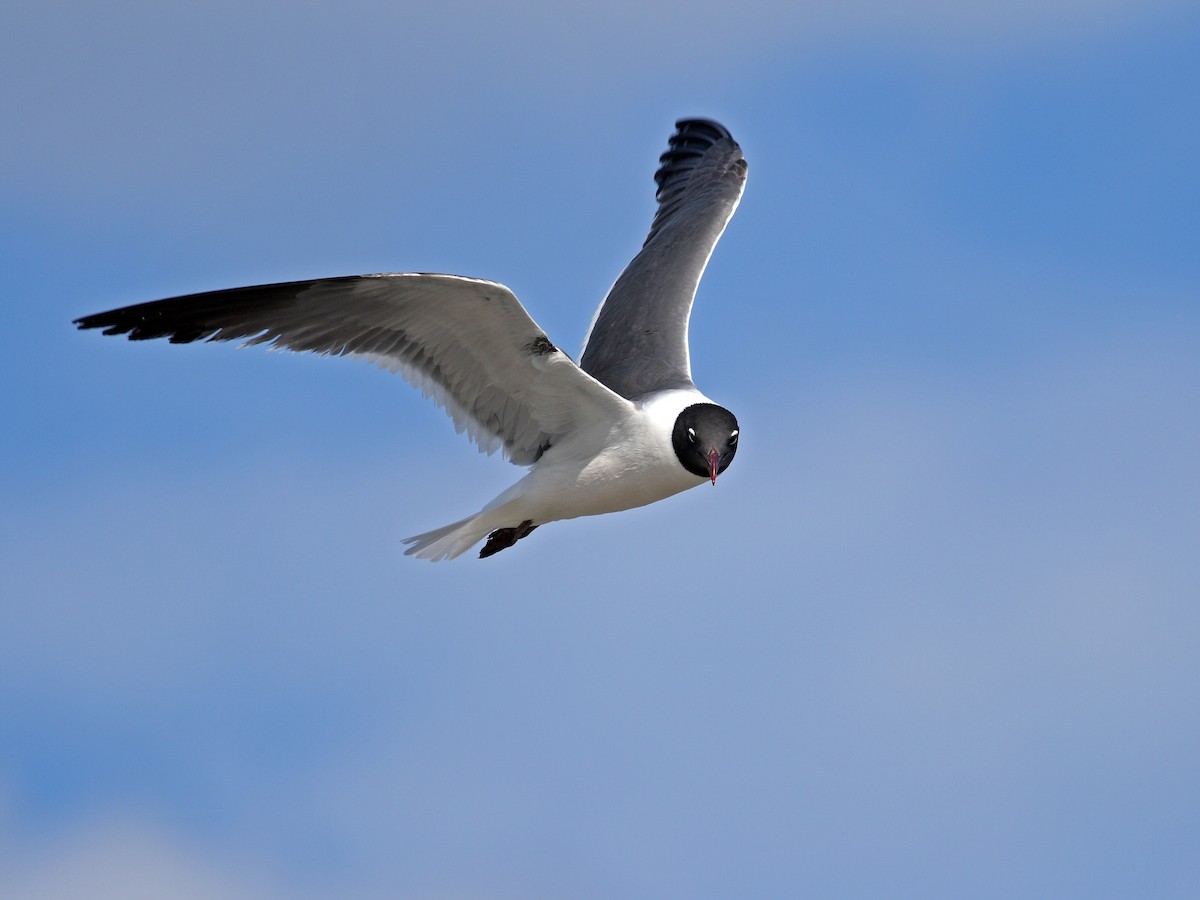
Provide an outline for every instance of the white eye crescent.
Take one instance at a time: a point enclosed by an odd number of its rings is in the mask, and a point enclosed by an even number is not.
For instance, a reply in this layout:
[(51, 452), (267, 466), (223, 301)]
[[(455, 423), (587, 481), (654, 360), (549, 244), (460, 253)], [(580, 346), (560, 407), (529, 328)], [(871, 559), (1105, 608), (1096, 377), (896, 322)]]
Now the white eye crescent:
[(690, 427), (687, 430), (688, 436), (690, 441), (694, 442), (696, 439), (696, 433), (694, 429)]
[(730, 442), (736, 442), (739, 434), (739, 431), (735, 429), (735, 430), (731, 432), (730, 437)]

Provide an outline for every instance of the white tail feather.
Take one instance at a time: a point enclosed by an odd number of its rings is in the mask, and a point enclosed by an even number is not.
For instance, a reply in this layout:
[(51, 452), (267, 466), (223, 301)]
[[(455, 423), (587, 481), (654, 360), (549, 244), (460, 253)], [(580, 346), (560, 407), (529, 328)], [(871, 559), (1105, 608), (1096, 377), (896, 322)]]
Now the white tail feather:
[(404, 539), (403, 544), (410, 545), (404, 555), (433, 561), (456, 558), (485, 537), (493, 529), (480, 521), (486, 515), (482, 512), (476, 515), (424, 533)]

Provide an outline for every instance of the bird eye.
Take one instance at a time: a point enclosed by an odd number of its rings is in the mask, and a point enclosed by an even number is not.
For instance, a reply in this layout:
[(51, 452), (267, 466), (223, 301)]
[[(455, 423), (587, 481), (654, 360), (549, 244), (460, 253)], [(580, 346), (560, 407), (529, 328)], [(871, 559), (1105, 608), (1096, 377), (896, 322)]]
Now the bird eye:
[(696, 438), (696, 433), (694, 428), (688, 427), (687, 431), (690, 442), (695, 442)]
[(735, 443), (738, 439), (739, 431), (735, 429), (735, 430), (731, 432), (729, 439), (731, 443)]

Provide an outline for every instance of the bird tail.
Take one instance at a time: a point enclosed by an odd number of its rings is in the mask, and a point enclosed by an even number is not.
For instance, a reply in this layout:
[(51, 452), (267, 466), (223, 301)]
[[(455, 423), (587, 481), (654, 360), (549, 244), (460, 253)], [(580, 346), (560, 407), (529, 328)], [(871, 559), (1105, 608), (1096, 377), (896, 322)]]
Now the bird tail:
[(430, 531), (404, 539), (403, 543), (410, 546), (405, 551), (405, 555), (432, 561), (455, 558), (469, 549), (490, 532), (488, 525), (480, 522), (484, 515), (480, 513), (473, 516)]
[(527, 535), (532, 528), (523, 528), (529, 511), (522, 502), (525, 479), (522, 479), (495, 498), (475, 515), (424, 533), (404, 539), (403, 543), (410, 546), (404, 552), (409, 556), (436, 561), (458, 557), (495, 530), (507, 526), (513, 533), (505, 536), (502, 545), (490, 550), (485, 556), (511, 545), (518, 539)]

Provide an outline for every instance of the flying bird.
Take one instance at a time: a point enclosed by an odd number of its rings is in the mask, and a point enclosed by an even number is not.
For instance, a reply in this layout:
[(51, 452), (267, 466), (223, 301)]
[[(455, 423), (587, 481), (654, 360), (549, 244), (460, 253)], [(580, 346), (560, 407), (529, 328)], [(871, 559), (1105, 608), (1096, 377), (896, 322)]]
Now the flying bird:
[(652, 503), (708, 481), (714, 485), (736, 454), (740, 430), (734, 414), (703, 395), (692, 382), (687, 331), (694, 295), (711, 254), (742, 196), (748, 169), (740, 148), (725, 127), (707, 119), (679, 119), (655, 176), (658, 206), (644, 245), (615, 282), (595, 314), (578, 365), (552, 342), (506, 286), (487, 280), (446, 274), (392, 273), (339, 277), (220, 290), (143, 303), (78, 318), (76, 326), (141, 340), (166, 337), (172, 343), (234, 340), (326, 355), (358, 357), (397, 372), (437, 402), (485, 453), (497, 450), (529, 472), (473, 516), (407, 539), (407, 555), (433, 560), (457, 557), (486, 537), (479, 557), (492, 556), (549, 522), (628, 509)]

